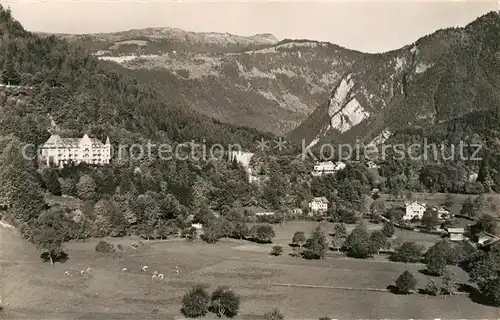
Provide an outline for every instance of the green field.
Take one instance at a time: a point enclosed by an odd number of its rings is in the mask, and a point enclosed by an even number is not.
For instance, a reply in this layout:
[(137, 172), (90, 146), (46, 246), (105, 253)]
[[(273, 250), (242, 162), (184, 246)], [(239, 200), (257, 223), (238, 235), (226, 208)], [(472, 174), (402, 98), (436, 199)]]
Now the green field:
[[(2, 286), (2, 297), (8, 319), (156, 319), (182, 319), (179, 310), (182, 296), (192, 284), (205, 283), (213, 290), (219, 285), (228, 285), (242, 296), (241, 312), (237, 319), (262, 319), (265, 312), (278, 306), (288, 319), (315, 319), (324, 315), (341, 318), (499, 318), (498, 309), (474, 303), (465, 295), (446, 297), (430, 297), (421, 295), (401, 296), (386, 292), (351, 291), (324, 288), (284, 287), (275, 284), (291, 284), (383, 289), (392, 284), (404, 270), (411, 270), (419, 281), (419, 286), (424, 287), (428, 277), (418, 272), (425, 267), (421, 265), (408, 265), (377, 260), (358, 260), (338, 258), (309, 261), (287, 256), (275, 257), (268, 255), (271, 245), (259, 245), (244, 241), (223, 240), (213, 246), (199, 241), (171, 240), (162, 242), (146, 241), (137, 250), (130, 247), (137, 239), (112, 239), (112, 243), (124, 245), (125, 250), (119, 255), (95, 253), (94, 249), (97, 239), (90, 240), (85, 243), (68, 243), (65, 247), (71, 259), (64, 264), (57, 264), (53, 267), (39, 260), (38, 254), (33, 246), (20, 240), (14, 230), (0, 228), (2, 243), (0, 257), (2, 264), (1, 280)], [(310, 231), (316, 224), (309, 222), (292, 222), (276, 229), (278, 243), (285, 245), (290, 235), (299, 230)], [(166, 278), (162, 281), (150, 279), (153, 269), (164, 273)], [(463, 271), (455, 269), (462, 282), (466, 282), (467, 276)], [(81, 275), (79, 271), (88, 267), (93, 268), (89, 275)], [(150, 266), (147, 275), (139, 270), (144, 264)], [(177, 274), (172, 271), (176, 265), (181, 271)], [(71, 271), (71, 276), (64, 276), (64, 270)], [(154, 308), (158, 310), (156, 315), (150, 314)], [(120, 271), (124, 267), (129, 268), (127, 273)]]

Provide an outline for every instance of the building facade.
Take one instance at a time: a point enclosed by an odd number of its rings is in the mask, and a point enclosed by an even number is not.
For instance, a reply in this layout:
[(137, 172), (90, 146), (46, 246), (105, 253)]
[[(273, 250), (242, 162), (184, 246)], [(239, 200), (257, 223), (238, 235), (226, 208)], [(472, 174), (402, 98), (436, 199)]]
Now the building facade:
[(53, 135), (41, 146), (39, 156), (40, 161), (47, 166), (53, 165), (61, 167), (72, 162), (76, 164), (83, 163), (98, 165), (102, 165), (109, 164), (111, 159), (111, 146), (109, 136), (106, 140), (106, 143), (103, 143), (99, 140), (95, 138), (91, 138), (86, 134), (81, 138), (62, 138), (58, 135)]
[(310, 213), (325, 213), (328, 209), (328, 205), (329, 201), (325, 198), (327, 197), (316, 197), (309, 203), (309, 207)]
[(415, 219), (419, 219), (418, 220), (422, 219), (423, 215), (427, 208), (427, 205), (421, 203), (416, 201), (406, 203), (406, 207), (405, 214), (403, 217), (403, 220), (407, 221)]
[(337, 172), (345, 168), (346, 164), (343, 162), (338, 162), (334, 163), (330, 161), (326, 161), (328, 162), (320, 162), (315, 164), (313, 170), (312, 175), (314, 176), (318, 176), (332, 174)]

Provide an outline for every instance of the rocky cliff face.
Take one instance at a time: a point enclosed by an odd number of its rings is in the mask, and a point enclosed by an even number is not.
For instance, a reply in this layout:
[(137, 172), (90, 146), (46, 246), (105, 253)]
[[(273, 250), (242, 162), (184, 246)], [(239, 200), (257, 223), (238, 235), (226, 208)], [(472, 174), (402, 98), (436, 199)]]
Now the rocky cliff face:
[(367, 55), (351, 64), (349, 72), (336, 82), (328, 100), (320, 106), (297, 128), (290, 133), (291, 138), (296, 140), (305, 139), (305, 145), (314, 146), (321, 142), (352, 142), (357, 139), (363, 142), (384, 143), (394, 132), (408, 127), (421, 128), (430, 128), (464, 116), (471, 112), (479, 110), (497, 110), (500, 105), (500, 37), (500, 16), (493, 12), (462, 28), (441, 30), (399, 50), (378, 55)]

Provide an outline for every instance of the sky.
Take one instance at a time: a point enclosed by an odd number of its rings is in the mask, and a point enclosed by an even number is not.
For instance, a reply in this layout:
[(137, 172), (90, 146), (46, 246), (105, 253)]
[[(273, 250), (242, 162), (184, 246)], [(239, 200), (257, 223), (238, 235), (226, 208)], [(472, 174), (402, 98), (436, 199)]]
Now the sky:
[(191, 31), (216, 32), (227, 32), (245, 36), (261, 33), (271, 33), (279, 39), (291, 38), (327, 41), (352, 49), (368, 52), (382, 52), (392, 50), (414, 42), (419, 38), (440, 29), (455, 26), (464, 26), (478, 17), (492, 10), (500, 11), (499, 0), (486, 2), (476, 1), (445, 0), (437, 1), (377, 1), (373, 0), (342, 2), (338, 1), (282, 1), (250, 0), (246, 1), (172, 0), (104, 0), (98, 1), (72, 0), (0, 0), (3, 6), (10, 6), (14, 17), (28, 30), (55, 33), (86, 33), (109, 32), (152, 27), (173, 27)]

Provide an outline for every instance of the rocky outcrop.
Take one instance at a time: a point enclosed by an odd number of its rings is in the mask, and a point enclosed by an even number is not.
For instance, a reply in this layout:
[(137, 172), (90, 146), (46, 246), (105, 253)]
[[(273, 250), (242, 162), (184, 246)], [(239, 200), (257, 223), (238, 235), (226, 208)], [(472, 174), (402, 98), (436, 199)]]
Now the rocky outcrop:
[(328, 113), (330, 120), (331, 129), (337, 130), (343, 133), (347, 131), (369, 117), (370, 115), (360, 104), (356, 99), (354, 91), (354, 82), (350, 74), (343, 79), (342, 79), (338, 87), (334, 90), (329, 102)]

